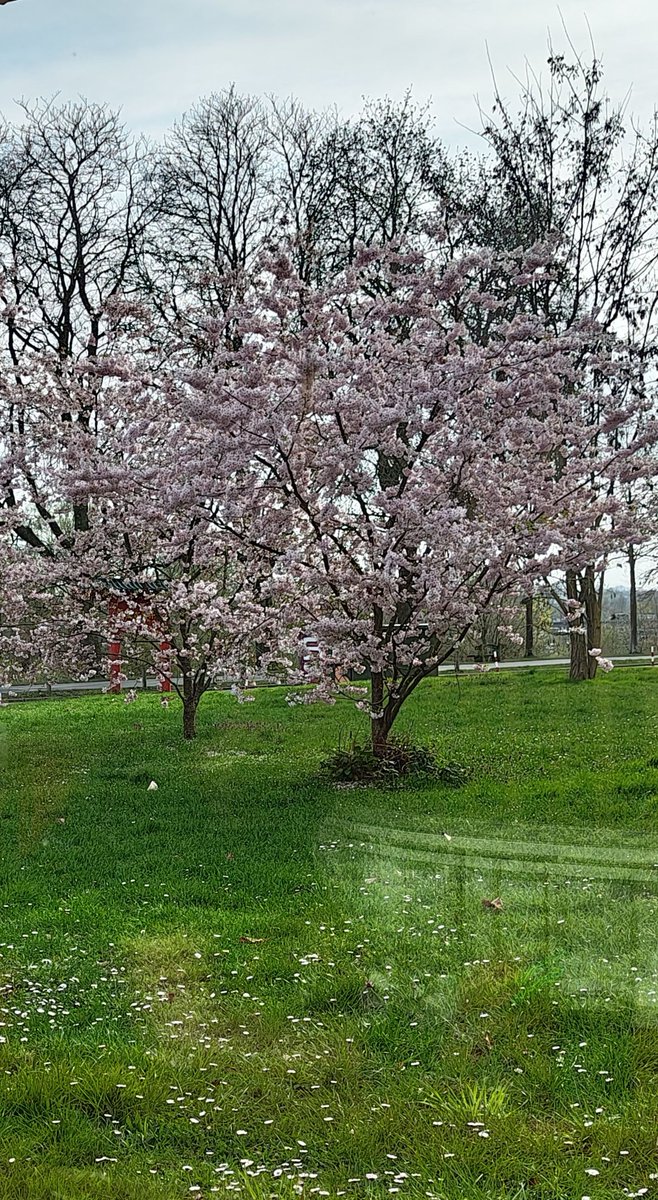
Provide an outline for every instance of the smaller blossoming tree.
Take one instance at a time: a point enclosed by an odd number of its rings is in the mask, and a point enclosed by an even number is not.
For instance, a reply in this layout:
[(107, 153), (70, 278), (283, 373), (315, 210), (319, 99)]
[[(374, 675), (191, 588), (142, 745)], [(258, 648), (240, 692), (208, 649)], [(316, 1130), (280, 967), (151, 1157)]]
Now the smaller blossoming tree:
[[(256, 666), (265, 673), (270, 667), (277, 638), (267, 569), (253, 552), (247, 559), (234, 540), (225, 538), (211, 513), (222, 497), (204, 495), (187, 477), (182, 466), (187, 460), (181, 438), (195, 434), (172, 421), (169, 403), (175, 384), (173, 369), (154, 372), (146, 368), (138, 346), (134, 351), (84, 364), (68, 379), (67, 398), (73, 419), (61, 425), (56, 364), (48, 374), (42, 361), (39, 372), (39, 439), (5, 457), (5, 470), (13, 472), (15, 503), (2, 514), (4, 564), (0, 618), (0, 643), (6, 674), (44, 678), (87, 678), (98, 666), (99, 649), (120, 641), (133, 664), (169, 682), (182, 701), (184, 737), (195, 737), (197, 705), (208, 689), (232, 681), (239, 700)], [(25, 486), (27, 450), (46, 467), (49, 505), (46, 515)], [(94, 396), (94, 422), (76, 420), (75, 400), (86, 407), (91, 390)], [(66, 518), (71, 511), (85, 514), (77, 525)], [(26, 528), (32, 537), (26, 546), (23, 533)]]

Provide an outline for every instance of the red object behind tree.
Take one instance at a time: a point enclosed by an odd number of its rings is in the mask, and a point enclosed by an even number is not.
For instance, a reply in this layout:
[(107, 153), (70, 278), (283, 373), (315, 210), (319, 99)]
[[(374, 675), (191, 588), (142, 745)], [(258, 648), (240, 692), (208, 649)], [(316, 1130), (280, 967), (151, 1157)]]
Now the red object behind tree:
[[(150, 597), (140, 593), (133, 596), (130, 600), (114, 595), (109, 599), (109, 616), (113, 629), (112, 638), (108, 645), (110, 694), (120, 694), (122, 689), (121, 637), (124, 631), (121, 622), (122, 615), (127, 614), (133, 609), (147, 609), (147, 624), (156, 631), (160, 622), (157, 614), (152, 610)], [(160, 674), (160, 691), (167, 693), (172, 693), (171, 666), (169, 661), (166, 674)], [(164, 639), (159, 642), (159, 650), (162, 656), (169, 658), (171, 650), (171, 641)]]

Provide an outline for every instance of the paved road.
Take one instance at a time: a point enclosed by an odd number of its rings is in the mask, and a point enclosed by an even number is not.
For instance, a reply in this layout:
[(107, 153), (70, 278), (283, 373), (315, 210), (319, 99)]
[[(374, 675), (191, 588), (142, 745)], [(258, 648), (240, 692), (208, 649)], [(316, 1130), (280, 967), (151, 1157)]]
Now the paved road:
[[(94, 680), (87, 682), (71, 682), (53, 683), (50, 689), (51, 693), (103, 692), (109, 687), (109, 680)], [(528, 659), (501, 662), (499, 669), (503, 670), (533, 667), (546, 667), (569, 666), (569, 658), (547, 658), (545, 659)], [(47, 686), (37, 684), (8, 685), (3, 689), (2, 696), (3, 700), (9, 700), (13, 697), (34, 695), (40, 698), (48, 694)], [(647, 654), (634, 656), (615, 656), (612, 661), (620, 665), (651, 665), (652, 660)], [(141, 690), (143, 686), (141, 679), (129, 679), (123, 682), (124, 691), (133, 688)], [(473, 672), (479, 664), (469, 663), (461, 663), (459, 672)], [(438, 671), (443, 674), (454, 673), (454, 664), (443, 664)], [(148, 677), (147, 684), (149, 689), (157, 689), (159, 683), (155, 677)], [(487, 664), (490, 670), (498, 669), (492, 664)]]

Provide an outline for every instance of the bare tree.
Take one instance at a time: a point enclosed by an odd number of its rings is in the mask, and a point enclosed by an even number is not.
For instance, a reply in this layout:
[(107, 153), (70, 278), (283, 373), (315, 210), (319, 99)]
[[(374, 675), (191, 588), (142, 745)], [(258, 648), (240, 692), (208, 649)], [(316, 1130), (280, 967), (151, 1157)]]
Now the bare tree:
[(421, 230), (423, 218), (438, 207), (439, 180), (447, 169), (445, 154), (431, 130), (429, 109), (416, 105), (408, 94), (399, 104), (389, 100), (369, 102), (358, 117), (343, 122), (334, 110), (320, 114), (306, 111), (297, 101), (271, 102), (270, 129), (275, 162), (274, 191), (277, 222), (292, 239), (302, 277), (316, 283), (353, 260), (358, 244), (383, 245)]
[(335, 112), (317, 113), (307, 110), (294, 98), (282, 103), (271, 97), (268, 118), (268, 127), (273, 167), (270, 183), (274, 230), (291, 242), (293, 258), (300, 277), (308, 284), (319, 283), (329, 268), (329, 250), (327, 231), (339, 183), (339, 177), (335, 154), (328, 152), (340, 123)]
[(143, 260), (143, 277), (151, 299), (168, 325), (181, 319), (186, 306), (192, 299), (201, 302), (208, 310), (225, 312), (234, 298), (241, 279), (262, 247), (271, 222), (269, 139), (264, 107), (260, 100), (239, 94), (234, 87), (204, 98), (175, 125), (154, 157), (151, 173), (152, 196), (158, 219), (148, 253)]
[(444, 152), (432, 132), (428, 109), (414, 104), (408, 94), (399, 105), (389, 100), (370, 102), (358, 118), (336, 129), (329, 140), (327, 152), (334, 164), (338, 182), (333, 204), (328, 214), (326, 237), (334, 247), (333, 258), (335, 267), (352, 260), (357, 244), (382, 245), (419, 232), (424, 218), (436, 211), (438, 183), (446, 169)]
[(70, 388), (77, 363), (92, 360), (115, 338), (120, 324), (111, 310), (136, 287), (136, 266), (139, 248), (149, 216), (142, 182), (144, 146), (128, 139), (117, 114), (103, 106), (80, 102), (59, 107), (53, 102), (44, 102), (23, 105), (24, 121), (8, 130), (4, 142), (1, 168), (0, 250), (3, 382), (0, 391), (2, 419), (3, 475), (0, 501), (6, 521), (20, 541), (43, 552), (56, 541), (87, 529), (87, 505), (76, 505), (71, 513), (58, 511), (40, 456), (48, 446), (41, 435), (47, 400), (35, 390), (36, 364), (55, 381), (60, 425), (93, 432), (96, 389), (101, 385), (90, 371), (81, 387), (81, 374)]

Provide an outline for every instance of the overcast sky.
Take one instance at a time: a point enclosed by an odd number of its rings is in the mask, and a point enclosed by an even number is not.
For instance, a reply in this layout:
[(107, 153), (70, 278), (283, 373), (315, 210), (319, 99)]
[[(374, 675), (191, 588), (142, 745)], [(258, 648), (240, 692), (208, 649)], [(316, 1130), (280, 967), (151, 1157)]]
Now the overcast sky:
[(646, 120), (656, 103), (656, 52), (658, 13), (653, 0), (579, 0), (563, 0), (560, 6), (540, 0), (179, 0), (17, 0), (0, 11), (0, 111), (9, 117), (16, 99), (59, 94), (64, 98), (81, 96), (120, 107), (131, 128), (157, 135), (200, 96), (235, 82), (241, 91), (294, 95), (316, 108), (335, 103), (346, 114), (359, 110), (363, 96), (401, 96), (409, 86), (419, 100), (431, 99), (437, 131), (453, 145), (472, 140), (459, 124), (477, 127), (476, 94), (485, 107), (492, 95), (487, 51), (504, 94), (512, 97), (517, 89), (510, 73), (522, 74), (526, 59), (538, 69), (545, 59), (549, 31), (557, 48), (565, 47), (562, 20), (579, 51), (589, 55), (588, 19), (599, 56), (603, 59), (609, 90), (620, 99), (632, 85), (631, 111)]

